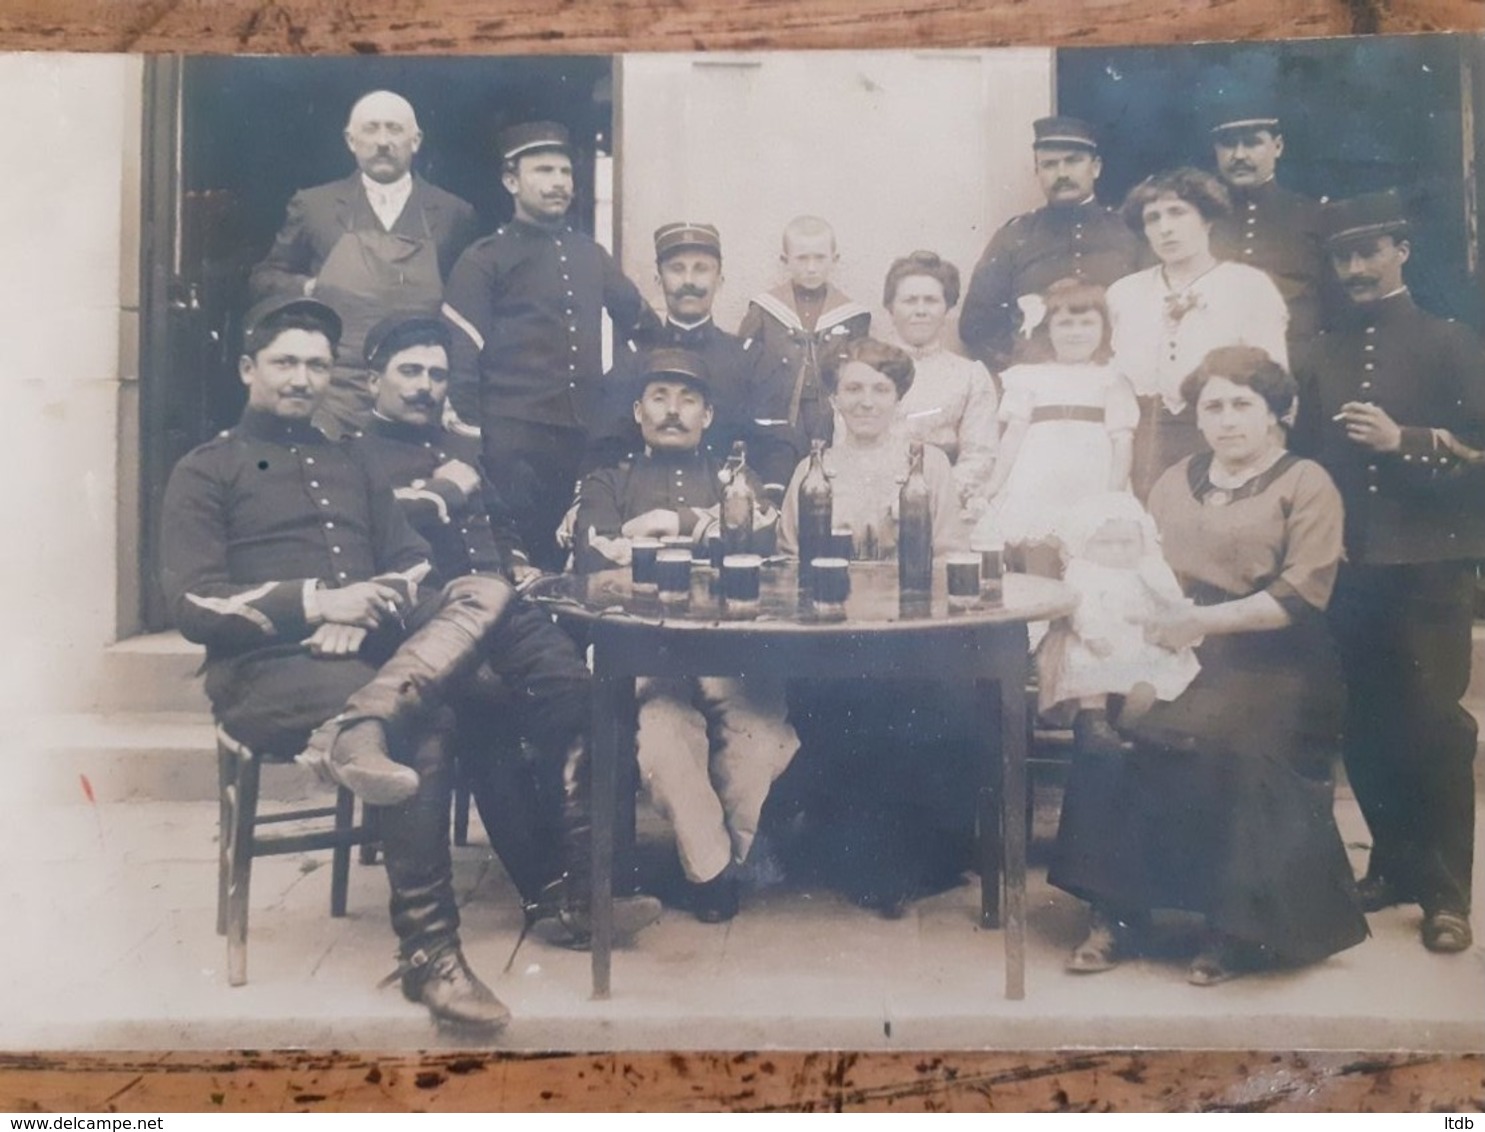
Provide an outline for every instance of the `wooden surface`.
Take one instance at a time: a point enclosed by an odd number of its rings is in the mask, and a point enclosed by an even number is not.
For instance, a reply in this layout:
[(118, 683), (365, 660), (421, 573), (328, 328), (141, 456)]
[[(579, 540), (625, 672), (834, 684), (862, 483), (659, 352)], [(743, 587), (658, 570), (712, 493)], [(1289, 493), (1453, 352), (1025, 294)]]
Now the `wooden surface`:
[[(81, 1111), (600, 1109), (1098, 1110), (1199, 1109), (1485, 1111), (1485, 1061), (1478, 1057), (1269, 1053), (995, 1053), (893, 1054), (396, 1055), (235, 1052), (216, 1055), (0, 1055), (0, 1110)], [(689, 0), (597, 4), (572, 0), (0, 0), (0, 47), (12, 50), (322, 53), (373, 52), (591, 52), (661, 50), (1140, 43), (1445, 30), (1478, 31), (1485, 26), (1485, 4), (1474, 0), (978, 0)]]
[(748, 0), (616, 0), (607, 4), (580, 0), (28, 0), (0, 0), (0, 42), (10, 49), (173, 52), (347, 53), (352, 52), (525, 52), (570, 53), (648, 50), (712, 50), (1028, 44), (1114, 44), (1480, 29), (1485, 13), (1479, 0), (1072, 0)]

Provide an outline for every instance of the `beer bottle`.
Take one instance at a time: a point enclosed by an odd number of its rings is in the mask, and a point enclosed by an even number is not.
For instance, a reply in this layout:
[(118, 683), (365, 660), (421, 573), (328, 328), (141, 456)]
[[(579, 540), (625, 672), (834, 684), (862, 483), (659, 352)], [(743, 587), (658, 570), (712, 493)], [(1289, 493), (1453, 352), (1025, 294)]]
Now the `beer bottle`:
[(908, 474), (900, 490), (898, 516), (898, 546), (899, 586), (901, 591), (926, 593), (931, 589), (933, 560), (932, 501), (923, 470), (923, 443), (914, 440), (910, 447)]
[(722, 555), (748, 553), (751, 548), (756, 499), (746, 474), (746, 450), (744, 441), (739, 440), (733, 443), (732, 454), (727, 462), (728, 478), (723, 488), (720, 512)]
[(812, 440), (808, 469), (800, 484), (798, 500), (799, 580), (801, 588), (807, 588), (809, 581), (809, 564), (815, 557), (829, 557), (831, 553), (832, 519), (832, 489), (823, 465), (824, 440)]

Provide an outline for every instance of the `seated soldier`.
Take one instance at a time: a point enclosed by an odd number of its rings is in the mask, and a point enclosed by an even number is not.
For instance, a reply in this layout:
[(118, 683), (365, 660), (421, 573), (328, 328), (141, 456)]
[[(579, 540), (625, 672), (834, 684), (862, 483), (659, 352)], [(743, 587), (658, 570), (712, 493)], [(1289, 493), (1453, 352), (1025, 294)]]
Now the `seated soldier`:
[[(249, 398), (239, 425), (188, 454), (175, 466), (165, 493), (162, 582), (182, 634), (207, 647), (205, 687), (218, 722), (233, 737), (261, 754), (301, 756), (368, 803), (385, 807), (381, 828), (404, 996), (427, 1006), (437, 1021), (494, 1030), (504, 1026), (510, 1012), (470, 970), (461, 951), (448, 841), (450, 766), (442, 698), (499, 645), (501, 623), (514, 594), (508, 581), (492, 575), (467, 575), (438, 590), (425, 543), (409, 528), (385, 482), (353, 447), (333, 444), (309, 423), (328, 386), (341, 324), (332, 309), (312, 299), (267, 299), (247, 314), (239, 370)], [(589, 887), (577, 879), (564, 895), (574, 914), (585, 913)]]
[[(694, 914), (704, 922), (725, 922), (738, 913), (738, 872), (754, 844), (760, 812), (772, 784), (796, 752), (799, 742), (786, 718), (783, 681), (754, 675), (743, 679), (732, 677), (643, 678), (638, 681), (638, 761), (643, 782), (658, 809), (672, 822)], [(588, 572), (628, 563), (631, 538), (681, 535), (700, 538), (716, 521), (723, 488), (720, 465), (701, 449), (702, 436), (713, 419), (705, 361), (690, 351), (663, 348), (648, 355), (633, 412), (644, 442), (644, 452), (587, 476), (579, 492), (577, 569)], [(777, 514), (771, 509), (754, 514), (755, 550), (769, 550)], [(756, 497), (762, 499), (761, 484), (747, 471)]]
[[(574, 643), (541, 610), (518, 599), (510, 606), (476, 676), (453, 702), (457, 719), (456, 750), (492, 845), (521, 895), (528, 922), (558, 916), (568, 945), (584, 945), (589, 938), (585, 911), (565, 906), (566, 876), (586, 887), (591, 849), (587, 728), (591, 712), (591, 676)], [(480, 440), (446, 430), (442, 423), (449, 382), (447, 325), (435, 316), (404, 312), (386, 317), (368, 332), (364, 351), (374, 412), (366, 428), (348, 441), (390, 485), (406, 519), (431, 547), (434, 565), (443, 579), (491, 574), (521, 584), (541, 576), (529, 563), (507, 508), (478, 470)], [(615, 899), (615, 925), (619, 936), (631, 934), (657, 919), (661, 908), (653, 897), (634, 896)], [(523, 758), (501, 757), (489, 736), (510, 729), (513, 715), (516, 729), (538, 756), (531, 766)]]

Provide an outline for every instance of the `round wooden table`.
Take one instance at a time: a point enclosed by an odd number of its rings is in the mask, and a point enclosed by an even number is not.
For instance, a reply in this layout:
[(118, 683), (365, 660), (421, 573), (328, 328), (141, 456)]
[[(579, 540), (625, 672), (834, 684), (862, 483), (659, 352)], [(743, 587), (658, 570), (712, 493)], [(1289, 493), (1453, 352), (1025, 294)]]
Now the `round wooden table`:
[(663, 606), (655, 595), (634, 593), (628, 568), (557, 579), (536, 599), (561, 617), (581, 621), (592, 644), (595, 685), (592, 740), (593, 808), (593, 994), (603, 999), (610, 991), (615, 820), (621, 731), (631, 715), (636, 676), (734, 676), (765, 672), (775, 677), (940, 677), (981, 684), (987, 735), (985, 772), (980, 784), (979, 850), (982, 923), (999, 928), (1003, 873), (1007, 998), (1024, 997), (1026, 724), (1027, 623), (1066, 615), (1077, 604), (1073, 591), (1060, 582), (1035, 576), (1006, 575), (1001, 600), (949, 611), (942, 563), (937, 563), (931, 595), (899, 595), (895, 563), (852, 562), (844, 619), (822, 620), (799, 592), (794, 562), (764, 565), (756, 617), (731, 618), (720, 597), (715, 570), (695, 566), (688, 602)]

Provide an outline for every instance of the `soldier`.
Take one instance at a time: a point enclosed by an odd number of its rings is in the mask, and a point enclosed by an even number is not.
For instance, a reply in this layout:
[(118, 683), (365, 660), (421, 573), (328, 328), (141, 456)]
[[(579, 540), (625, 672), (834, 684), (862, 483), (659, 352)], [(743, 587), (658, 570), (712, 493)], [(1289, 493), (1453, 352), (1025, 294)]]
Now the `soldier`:
[(1215, 117), (1211, 131), (1217, 171), (1231, 194), (1233, 213), (1216, 221), (1213, 231), (1213, 251), (1219, 258), (1247, 264), (1269, 272), (1291, 311), (1288, 331), (1291, 344), (1306, 340), (1319, 329), (1321, 292), (1326, 268), (1320, 229), (1320, 202), (1277, 184), (1275, 170), (1285, 147), (1278, 117), (1266, 110), (1246, 107), (1226, 110)]
[[(516, 599), (474, 680), (453, 699), (458, 721), (454, 745), (492, 844), (521, 896), (529, 925), (556, 916), (567, 934), (558, 941), (574, 946), (587, 942), (586, 912), (564, 897), (571, 888), (587, 884), (591, 848), (587, 727), (591, 712), (591, 681), (588, 669), (570, 638), (536, 607)], [(449, 326), (435, 315), (390, 315), (369, 332), (364, 349), (375, 410), (366, 429), (349, 443), (386, 479), (410, 524), (430, 545), (436, 570), (446, 580), (470, 575), (503, 577), (521, 585), (541, 576), (528, 562), (508, 512), (479, 474), (479, 440), (444, 429), (442, 422), (448, 387)], [(618, 934), (630, 935), (659, 917), (659, 904), (652, 897), (628, 896), (614, 900)], [(490, 736), (517, 731), (537, 754), (533, 765), (505, 754)], [(491, 684), (505, 694), (489, 695)]]
[(161, 578), (183, 636), (206, 646), (205, 687), (218, 724), (261, 755), (300, 756), (382, 811), (381, 836), (391, 894), (391, 921), (400, 941), (402, 991), (440, 1021), (498, 1030), (509, 1012), (469, 968), (461, 951), (448, 841), (450, 763), (437, 698), (474, 665), (485, 636), (496, 634), (512, 590), (497, 578), (463, 577), (443, 591), (426, 585), (433, 576), (426, 546), (408, 526), (389, 491), (353, 449), (332, 443), (309, 423), (330, 381), (340, 324), (334, 310), (314, 299), (268, 299), (248, 313), (240, 372), (250, 396), (239, 425), (183, 457), (171, 474), (165, 497)]
[(1106, 287), (1140, 266), (1140, 242), (1122, 219), (1097, 201), (1094, 188), (1102, 169), (1095, 132), (1088, 123), (1071, 117), (1049, 117), (1035, 120), (1033, 150), (1036, 175), (1047, 202), (1045, 207), (1015, 217), (997, 231), (975, 267), (961, 313), (959, 333), (971, 352), (996, 374), (1010, 366), (1016, 353), (1017, 332), (1028, 334), (1041, 320), (1040, 296), (1059, 279), (1072, 278)]
[[(638, 682), (637, 757), (642, 778), (658, 809), (671, 820), (689, 889), (688, 904), (699, 920), (710, 923), (730, 921), (738, 911), (739, 872), (754, 846), (760, 813), (773, 781), (784, 771), (799, 746), (797, 737), (785, 718), (784, 684), (763, 674), (745, 677), (644, 678)], [(688, 350), (660, 349), (645, 358), (632, 410), (645, 444), (643, 453), (588, 475), (581, 488), (578, 514), (579, 570), (596, 570), (629, 563), (631, 538), (678, 535), (700, 536), (715, 522), (723, 488), (719, 464), (700, 447), (712, 414), (705, 360)], [(766, 507), (756, 515), (752, 549), (769, 552), (777, 513)], [(763, 485), (750, 475), (755, 497)]]
[(560, 570), (565, 557), (553, 537), (571, 501), (592, 428), (602, 422), (602, 312), (608, 310), (620, 341), (655, 332), (660, 322), (606, 250), (566, 221), (573, 195), (572, 148), (566, 127), (554, 122), (535, 122), (511, 127), (502, 135), (502, 183), (514, 200), (515, 218), (466, 250), (450, 277), (442, 313), (454, 328), (450, 398), (459, 417), (482, 431), (484, 472), (508, 505), (532, 562), (546, 570)]
[(337, 311), (343, 325), (341, 358), (314, 423), (334, 439), (364, 424), (371, 402), (360, 361), (363, 338), (373, 324), (392, 310), (438, 312), (445, 281), (456, 260), (479, 231), (473, 206), (412, 173), (412, 162), (423, 141), (414, 110), (404, 98), (389, 91), (376, 91), (361, 97), (351, 110), (344, 137), (359, 169), (347, 178), (297, 192), (289, 202), (286, 220), (266, 258), (254, 268), (249, 284), (255, 301), (271, 296), (314, 296)]
[[(723, 283), (721, 242), (717, 227), (707, 223), (677, 222), (661, 226), (654, 234), (657, 280), (665, 296), (666, 316), (663, 329), (646, 345), (652, 348), (676, 348), (690, 350), (703, 358), (709, 371), (713, 421), (706, 434), (705, 445), (714, 455), (726, 456), (735, 440), (754, 441), (750, 409), (757, 352), (751, 343), (719, 329), (712, 317), (713, 304)], [(615, 463), (621, 456), (638, 451), (642, 441), (632, 413), (632, 397), (643, 355), (640, 344), (631, 342), (628, 349), (616, 352), (614, 368), (606, 387), (612, 406), (605, 414), (613, 422), (601, 448), (593, 454), (592, 465), (597, 468)]]
[(1322, 217), (1330, 260), (1350, 305), (1334, 328), (1320, 335), (1303, 369), (1311, 384), (1306, 435), (1318, 436), (1318, 453), (1345, 499), (1345, 555), (1329, 612), (1347, 674), (1348, 703), (1344, 752), (1347, 774), (1372, 834), (1372, 850), (1359, 895), (1367, 912), (1403, 902), (1422, 905), (1422, 944), (1433, 952), (1459, 952), (1468, 948), (1474, 825), (1476, 723), (1460, 703), (1470, 679), (1474, 563), (1485, 554), (1485, 389), (1480, 343), (1471, 331), (1418, 309), (1403, 278), (1412, 247), (1399, 195), (1391, 191), (1326, 205)]

